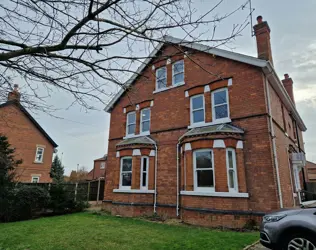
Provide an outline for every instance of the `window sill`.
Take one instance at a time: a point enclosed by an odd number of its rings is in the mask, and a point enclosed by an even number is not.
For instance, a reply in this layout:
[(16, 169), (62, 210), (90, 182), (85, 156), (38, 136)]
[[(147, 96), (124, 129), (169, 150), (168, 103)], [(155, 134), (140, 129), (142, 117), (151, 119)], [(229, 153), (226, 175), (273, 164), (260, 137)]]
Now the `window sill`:
[(148, 132), (145, 132), (141, 133), (134, 135), (136, 134), (130, 135), (126, 135), (128, 136), (123, 137), (123, 139), (135, 138), (138, 137), (151, 135), (150, 134), (149, 130)]
[(116, 193), (132, 193), (147, 194), (154, 194), (155, 192), (155, 190), (148, 190), (132, 189), (113, 189), (113, 192)]
[(158, 89), (154, 91), (153, 90), (153, 94), (165, 91), (171, 89), (185, 85), (184, 81), (183, 83), (180, 83), (176, 85), (172, 85), (164, 88)]
[(203, 127), (208, 126), (221, 124), (226, 123), (230, 123), (231, 121), (231, 119), (229, 118), (224, 118), (226, 119), (215, 120), (217, 121), (206, 123), (201, 123), (193, 124), (187, 127), (190, 129), (192, 128)]
[(248, 198), (249, 196), (249, 194), (248, 193), (244, 193), (222, 192), (206, 192), (188, 191), (181, 191), (180, 194), (183, 195), (201, 196), (218, 197), (224, 197), (241, 198)]
[(35, 161), (32, 163), (37, 164), (43, 164), (43, 161), (39, 162), (40, 161)]

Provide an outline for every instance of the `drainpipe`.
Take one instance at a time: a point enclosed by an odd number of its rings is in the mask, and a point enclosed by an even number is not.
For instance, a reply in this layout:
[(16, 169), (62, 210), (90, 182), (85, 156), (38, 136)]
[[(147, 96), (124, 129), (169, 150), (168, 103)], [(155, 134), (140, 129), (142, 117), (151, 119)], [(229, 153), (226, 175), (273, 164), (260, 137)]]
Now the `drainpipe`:
[(156, 144), (155, 145), (155, 180), (154, 187), (155, 185), (154, 200), (154, 212), (156, 215), (156, 211), (157, 195), (157, 171), (158, 163), (157, 165), (158, 159), (158, 148)]
[(293, 199), (294, 203), (294, 208), (296, 205), (296, 201), (294, 195), (293, 181), (292, 179), (293, 177), (292, 172), (289, 155), (289, 147), (286, 147), (286, 152), (288, 160), (288, 164), (290, 172), (290, 176), (291, 186)]
[(179, 150), (180, 144), (182, 139), (184, 138), (185, 134), (181, 136), (178, 140), (177, 147), (176, 145), (177, 155), (176, 157), (177, 161), (177, 198), (176, 211), (176, 215), (179, 216), (179, 202), (180, 204), (179, 197), (180, 197), (179, 194), (180, 190), (179, 185), (179, 161), (180, 159), (179, 154)]
[(280, 178), (278, 161), (277, 157), (276, 146), (276, 138), (274, 130), (272, 115), (271, 110), (270, 102), (269, 85), (267, 78), (266, 77), (265, 82), (267, 97), (268, 108), (269, 120), (269, 124), (272, 140), (273, 155), (276, 172), (277, 182), (278, 189), (278, 193), (280, 204), (280, 208), (283, 208), (283, 203), (281, 187)]

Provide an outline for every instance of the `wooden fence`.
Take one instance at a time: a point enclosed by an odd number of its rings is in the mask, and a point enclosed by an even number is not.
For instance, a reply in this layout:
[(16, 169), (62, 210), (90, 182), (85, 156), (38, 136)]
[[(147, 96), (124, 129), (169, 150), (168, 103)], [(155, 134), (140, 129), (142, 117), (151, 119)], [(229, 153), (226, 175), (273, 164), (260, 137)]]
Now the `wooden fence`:
[[(104, 191), (105, 181), (100, 179), (100, 180), (91, 181), (75, 183), (66, 183), (60, 184), (65, 187), (65, 189), (77, 199), (91, 201), (102, 201), (104, 197)], [(23, 183), (23, 185), (39, 186), (45, 189), (50, 190), (51, 187), (57, 184), (51, 183)]]

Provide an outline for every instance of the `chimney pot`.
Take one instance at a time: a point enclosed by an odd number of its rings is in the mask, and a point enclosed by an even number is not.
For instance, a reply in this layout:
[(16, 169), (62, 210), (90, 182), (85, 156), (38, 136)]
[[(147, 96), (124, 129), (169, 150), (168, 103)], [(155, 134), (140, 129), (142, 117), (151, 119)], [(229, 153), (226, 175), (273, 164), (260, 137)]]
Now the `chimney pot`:
[(14, 88), (10, 93), (9, 91), (8, 98), (7, 100), (9, 101), (13, 101), (20, 102), (20, 98), (21, 94), (19, 93), (18, 86), (19, 88), (18, 84), (14, 84)]
[(289, 78), (289, 74), (285, 73), (287, 74), (284, 74), (284, 78), (287, 79)]
[(261, 23), (262, 23), (263, 17), (262, 16), (258, 16), (257, 19), (258, 24)]

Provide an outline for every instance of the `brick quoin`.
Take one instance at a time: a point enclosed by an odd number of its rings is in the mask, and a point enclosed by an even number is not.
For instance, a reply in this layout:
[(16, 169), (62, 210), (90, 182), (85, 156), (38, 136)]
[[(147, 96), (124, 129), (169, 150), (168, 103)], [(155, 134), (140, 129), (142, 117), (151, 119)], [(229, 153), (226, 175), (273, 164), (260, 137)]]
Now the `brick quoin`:
[[(180, 47), (185, 53), (179, 53), (178, 45), (167, 45), (161, 47), (158, 56), (147, 65), (133, 84), (133, 95), (125, 92), (110, 110), (111, 115), (107, 167), (107, 177), (103, 208), (115, 215), (131, 216), (150, 215), (155, 211), (158, 215), (166, 217), (177, 217), (188, 223), (206, 226), (240, 228), (244, 226), (247, 221), (252, 220), (259, 222), (263, 214), (280, 208), (280, 197), (278, 191), (278, 180), (276, 174), (276, 166), (273, 156), (273, 150), (268, 103), (272, 108), (272, 123), (276, 138), (276, 149), (280, 179), (283, 207), (292, 207), (297, 204), (294, 195), (293, 176), (291, 170), (292, 166), (289, 160), (291, 152), (304, 151), (302, 132), (298, 126), (298, 134), (295, 136), (296, 120), (283, 102), (283, 97), (275, 91), (270, 81), (263, 73), (262, 68), (190, 48)], [(205, 101), (205, 121), (212, 124), (211, 92), (204, 89), (212, 91), (221, 88), (228, 88), (230, 124), (243, 130), (242, 134), (225, 132), (184, 138), (179, 145), (179, 191), (177, 187), (177, 145), (181, 137), (190, 130), (190, 96), (204, 93)], [(217, 197), (202, 195), (191, 195), (194, 190), (194, 178), (193, 157), (194, 151), (200, 149), (212, 149), (214, 154), (215, 192), (222, 194)], [(136, 113), (136, 137), (140, 131), (140, 112), (143, 107), (150, 107), (151, 112), (150, 129), (150, 138), (155, 141), (157, 148), (157, 155), (151, 155), (156, 149), (154, 145), (132, 144), (118, 148), (117, 144), (125, 140), (126, 132), (126, 115), (128, 111), (135, 111), (137, 104), (140, 108)], [(124, 156), (132, 156), (133, 160), (132, 189), (140, 191), (140, 157), (146, 155), (150, 157), (149, 170), (149, 190), (154, 191), (156, 178), (156, 208), (154, 193), (113, 192), (119, 188), (120, 172), (120, 159)], [(155, 69), (165, 66), (167, 70), (167, 86), (172, 86), (172, 63), (180, 60), (184, 60), (184, 85), (156, 93)], [(229, 192), (227, 177), (226, 148), (233, 148), (236, 153), (236, 162), (238, 185), (238, 192), (248, 195), (241, 197), (225, 197)], [(270, 39), (270, 29), (267, 22), (263, 22), (261, 17), (254, 28), (257, 36), (258, 56), (272, 62)], [(225, 148), (217, 147), (219, 141), (224, 143)], [(136, 149), (140, 149), (141, 155), (133, 155)], [(211, 75), (207, 72), (217, 72)], [(179, 209), (177, 213), (177, 198)], [(269, 87), (267, 93), (266, 82)]]

